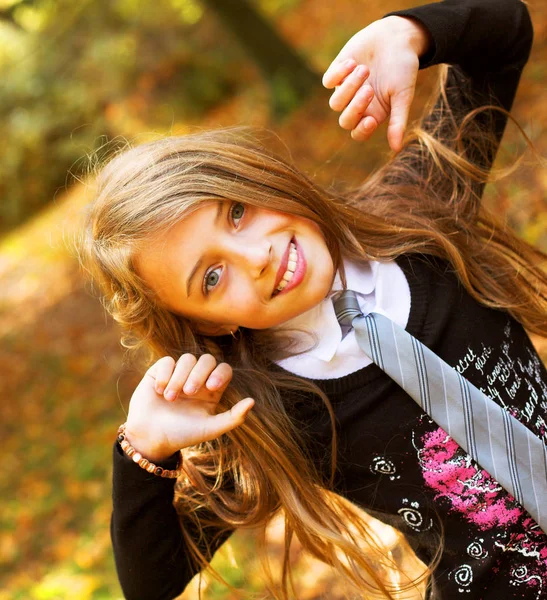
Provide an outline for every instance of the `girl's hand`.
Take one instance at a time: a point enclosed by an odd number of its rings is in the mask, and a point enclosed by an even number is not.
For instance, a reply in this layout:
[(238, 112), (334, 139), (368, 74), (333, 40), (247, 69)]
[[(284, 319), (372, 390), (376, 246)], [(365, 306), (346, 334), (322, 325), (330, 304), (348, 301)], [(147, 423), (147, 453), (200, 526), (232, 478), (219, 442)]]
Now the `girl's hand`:
[(358, 141), (368, 140), (377, 127), (389, 117), (387, 137), (390, 147), (397, 152), (401, 150), (403, 139), (414, 94), (419, 64), (419, 57), (427, 51), (431, 42), (429, 32), (417, 21), (406, 17), (391, 16), (374, 22), (354, 35), (346, 44), (324, 74), (323, 85), (329, 89), (336, 87), (328, 105), (337, 112), (342, 111), (339, 121), (341, 127), (351, 131), (352, 138)]
[(250, 398), (243, 399), (229, 410), (216, 415), (217, 405), (232, 377), (232, 368), (226, 363), (218, 364), (212, 355), (204, 354), (198, 360), (193, 354), (183, 354), (176, 363), (172, 357), (163, 357), (150, 367), (137, 387), (131, 399), (126, 427), (127, 438), (135, 449), (152, 462), (161, 461), (180, 449), (213, 439), (243, 423), (247, 414), (254, 404), (254, 400)]

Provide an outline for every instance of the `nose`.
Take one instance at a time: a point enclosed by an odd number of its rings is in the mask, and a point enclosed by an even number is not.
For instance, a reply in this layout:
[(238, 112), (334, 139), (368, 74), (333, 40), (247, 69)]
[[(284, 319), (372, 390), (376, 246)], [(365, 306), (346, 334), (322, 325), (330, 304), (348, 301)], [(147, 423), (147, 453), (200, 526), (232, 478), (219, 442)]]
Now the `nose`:
[(234, 259), (241, 264), (250, 275), (254, 278), (259, 278), (267, 272), (272, 256), (272, 244), (265, 239), (259, 239), (254, 241), (247, 240), (239, 242), (234, 249)]

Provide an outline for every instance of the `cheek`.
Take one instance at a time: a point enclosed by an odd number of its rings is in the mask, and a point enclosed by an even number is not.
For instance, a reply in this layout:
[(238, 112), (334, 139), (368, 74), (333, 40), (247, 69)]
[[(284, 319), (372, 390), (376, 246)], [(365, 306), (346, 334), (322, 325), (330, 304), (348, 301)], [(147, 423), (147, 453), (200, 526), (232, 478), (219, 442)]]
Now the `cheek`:
[(287, 232), (295, 227), (301, 227), (301, 219), (287, 213), (265, 209), (260, 209), (260, 212), (257, 216), (255, 223), (266, 237), (270, 236), (274, 232)]
[(252, 315), (264, 310), (264, 305), (259, 299), (256, 294), (256, 290), (250, 288), (248, 284), (234, 282), (230, 287), (229, 292), (223, 297), (223, 304), (228, 312), (237, 314)]

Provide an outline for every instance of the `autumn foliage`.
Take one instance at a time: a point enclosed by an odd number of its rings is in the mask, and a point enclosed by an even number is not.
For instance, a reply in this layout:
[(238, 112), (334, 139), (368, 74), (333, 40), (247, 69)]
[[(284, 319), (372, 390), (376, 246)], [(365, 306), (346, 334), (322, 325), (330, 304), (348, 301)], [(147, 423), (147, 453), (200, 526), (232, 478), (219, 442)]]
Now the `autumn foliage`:
[[(249, 124), (273, 129), (288, 147), (297, 165), (326, 185), (357, 182), (379, 164), (388, 152), (384, 127), (367, 144), (357, 144), (337, 125), (337, 116), (328, 109), (328, 92), (319, 86), (321, 75), (344, 42), (356, 29), (392, 10), (413, 4), (407, 0), (324, 2), (320, 0), (257, 0), (253, 3), (304, 58), (318, 79), (317, 91), (281, 121), (273, 121), (267, 94), (271, 93), (254, 64), (203, 5), (189, 0), (163, 0), (150, 3), (127, 0), (73, 3), (65, 0), (33, 2), (0, 0), (0, 78), (8, 84), (0, 104), (0, 130), (3, 140), (0, 182), (3, 236), (0, 240), (0, 438), (2, 442), (0, 481), (0, 600), (121, 599), (109, 541), (111, 446), (133, 390), (142, 375), (139, 365), (126, 362), (117, 329), (105, 315), (79, 272), (70, 240), (78, 228), (91, 190), (85, 176), (92, 152), (117, 136), (141, 141), (158, 135), (233, 124)], [(485, 202), (529, 241), (547, 250), (547, 174), (528, 152), (523, 166), (511, 177), (487, 189)], [(514, 114), (541, 155), (547, 155), (547, 123), (544, 88), (547, 77), (547, 5), (535, 0), (529, 4), (535, 27), (535, 45), (515, 102)], [(262, 583), (254, 563), (251, 534), (239, 532), (214, 561), (227, 580), (260, 596)], [(302, 600), (345, 598), (326, 568), (302, 556), (297, 544), (293, 552)], [(509, 124), (498, 165), (508, 165), (525, 147), (516, 127)], [(413, 115), (418, 115), (436, 74), (423, 72)], [(216, 583), (206, 583), (205, 598), (229, 600), (231, 594)], [(272, 552), (281, 552), (282, 537), (275, 523), (271, 531)], [(547, 359), (547, 343), (536, 339), (540, 351)], [(183, 598), (195, 598), (195, 586)]]

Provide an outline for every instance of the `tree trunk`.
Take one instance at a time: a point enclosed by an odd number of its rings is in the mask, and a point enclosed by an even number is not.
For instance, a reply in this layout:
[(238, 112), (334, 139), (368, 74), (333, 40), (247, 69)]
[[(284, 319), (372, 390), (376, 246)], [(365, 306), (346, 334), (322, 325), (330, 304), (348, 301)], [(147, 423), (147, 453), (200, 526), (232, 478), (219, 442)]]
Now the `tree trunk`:
[(304, 100), (319, 85), (320, 77), (311, 70), (304, 60), (277, 32), (268, 21), (261, 16), (248, 0), (203, 0), (205, 4), (211, 8), (235, 36), (256, 63), (270, 87), (271, 93), (271, 105), (274, 118), (283, 118)]

